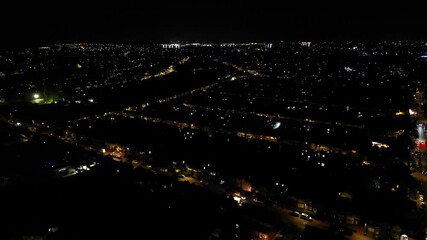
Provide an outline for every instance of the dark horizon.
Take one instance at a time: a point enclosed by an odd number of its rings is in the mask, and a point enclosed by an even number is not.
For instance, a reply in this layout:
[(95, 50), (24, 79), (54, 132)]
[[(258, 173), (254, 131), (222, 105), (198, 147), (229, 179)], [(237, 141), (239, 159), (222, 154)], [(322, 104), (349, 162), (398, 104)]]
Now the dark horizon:
[(258, 42), (303, 40), (308, 41), (328, 41), (357, 40), (361, 41), (390, 40), (427, 40), (427, 29), (423, 26), (427, 19), (415, 6), (391, 6), (380, 10), (368, 5), (350, 3), (346, 5), (335, 6), (331, 4), (317, 5), (308, 2), (303, 4), (281, 4), (265, 1), (260, 4), (244, 3), (240, 1), (226, 2), (225, 1), (196, 3), (138, 3), (131, 1), (98, 4), (76, 1), (55, 6), (37, 3), (10, 3), (5, 13), (0, 16), (3, 48), (18, 46), (40, 45), (61, 42), (161, 42), (186, 41), (195, 42)]

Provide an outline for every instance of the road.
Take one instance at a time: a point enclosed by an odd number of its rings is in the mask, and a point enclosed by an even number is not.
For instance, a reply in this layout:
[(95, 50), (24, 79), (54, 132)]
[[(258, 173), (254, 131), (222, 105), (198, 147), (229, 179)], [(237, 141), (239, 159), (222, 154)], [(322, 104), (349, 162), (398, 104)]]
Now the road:
[[(420, 168), (415, 168), (418, 170), (412, 173), (413, 177), (422, 183), (422, 194), (424, 199), (427, 195), (427, 176), (422, 174), (423, 170), (427, 170), (427, 165), (425, 155), (427, 153), (426, 138), (426, 131), (425, 127), (426, 123), (426, 119), (424, 114), (423, 107), (425, 104), (424, 92), (422, 91), (423, 87), (420, 86), (416, 91), (414, 95), (414, 101), (417, 105), (416, 110), (414, 115), (416, 116), (417, 120), (417, 127), (416, 125), (418, 136), (415, 141), (415, 147), (414, 151), (417, 155), (414, 160), (416, 164), (421, 163)], [(425, 230), (427, 233), (427, 208), (424, 209), (425, 213), (424, 223)], [(422, 203), (426, 200), (418, 198), (417, 200), (417, 206), (421, 206)]]
[[(308, 221), (296, 216), (291, 215), (292, 210), (284, 207), (274, 206), (272, 208), (275, 212), (279, 213), (283, 222), (287, 225), (293, 227), (291, 230), (296, 231), (293, 233), (289, 232), (289, 239), (296, 239), (297, 235), (302, 234), (306, 226), (309, 225), (317, 228), (323, 230), (328, 230), (332, 226), (328, 222), (315, 219)], [(351, 236), (345, 236), (350, 240), (371, 240), (375, 238), (363, 235), (364, 231), (363, 227), (359, 226), (346, 226), (354, 231)], [(288, 236), (288, 233), (283, 233), (287, 236)]]
[[(415, 172), (411, 175), (416, 179), (422, 183), (423, 187), (423, 198), (427, 197), (427, 176), (422, 174), (419, 172)], [(426, 199), (422, 199), (422, 202), (418, 197), (417, 201), (417, 205), (420, 206), (425, 200)], [(427, 223), (427, 208), (425, 208), (425, 216), (424, 223)], [(427, 232), (427, 228), (425, 225), (426, 229), (425, 229)], [(425, 162), (425, 161), (426, 160), (422, 161)]]
[(180, 177), (179, 176), (178, 181), (192, 183), (190, 184), (195, 184), (195, 185), (200, 187), (204, 187), (206, 186), (202, 184), (198, 179), (192, 177), (182, 176), (184, 177)]

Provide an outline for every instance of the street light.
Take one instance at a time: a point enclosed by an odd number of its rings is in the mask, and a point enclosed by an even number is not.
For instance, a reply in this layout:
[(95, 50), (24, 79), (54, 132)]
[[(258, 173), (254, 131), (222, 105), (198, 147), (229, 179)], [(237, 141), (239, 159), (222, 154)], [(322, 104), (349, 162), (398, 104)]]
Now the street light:
[(37, 99), (41, 96), (37, 93), (36, 93), (32, 96), (36, 99)]

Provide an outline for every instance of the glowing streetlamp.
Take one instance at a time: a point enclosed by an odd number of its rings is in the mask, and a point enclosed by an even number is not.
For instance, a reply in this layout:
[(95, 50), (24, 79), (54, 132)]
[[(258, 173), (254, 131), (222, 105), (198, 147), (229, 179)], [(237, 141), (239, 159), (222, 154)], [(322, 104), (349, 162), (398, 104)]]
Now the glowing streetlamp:
[(33, 95), (34, 99), (37, 99), (41, 96), (37, 93), (36, 93)]

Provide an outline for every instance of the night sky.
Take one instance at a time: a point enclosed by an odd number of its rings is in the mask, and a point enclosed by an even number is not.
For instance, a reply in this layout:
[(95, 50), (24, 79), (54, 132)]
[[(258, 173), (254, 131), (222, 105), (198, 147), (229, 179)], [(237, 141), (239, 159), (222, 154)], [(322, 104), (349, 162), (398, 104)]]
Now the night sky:
[(136, 42), (157, 41), (166, 42), (179, 40), (220, 42), (239, 41), (316, 40), (388, 40), (411, 39), (427, 39), (427, 15), (422, 13), (423, 7), (409, 4), (405, 5), (401, 4), (382, 6), (374, 6), (361, 2), (351, 1), (342, 6), (331, 3), (314, 4), (310, 2), (285, 3), (269, 0), (252, 3), (245, 1), (211, 1), (199, 1), (195, 3), (175, 1), (158, 1), (151, 3), (125, 0), (121, 1), (90, 3), (80, 0), (72, 1), (64, 0), (55, 4), (32, 1), (31, 3), (15, 1), (1, 7), (0, 23), (3, 46), (12, 45), (26, 45), (61, 42)]

